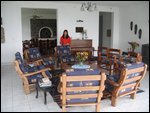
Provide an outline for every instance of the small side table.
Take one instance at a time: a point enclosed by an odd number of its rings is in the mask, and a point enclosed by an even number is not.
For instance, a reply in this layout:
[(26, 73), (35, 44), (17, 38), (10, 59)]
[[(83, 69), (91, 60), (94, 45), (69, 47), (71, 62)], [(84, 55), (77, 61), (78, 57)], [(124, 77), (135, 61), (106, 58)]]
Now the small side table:
[(52, 91), (54, 86), (54, 85), (42, 87), (40, 87), (39, 82), (39, 80), (37, 80), (36, 85), (36, 90), (37, 94), (36, 92), (36, 98), (38, 98), (38, 90), (41, 89), (44, 93), (44, 104), (47, 104), (47, 98), (46, 100), (47, 92), (48, 92)]

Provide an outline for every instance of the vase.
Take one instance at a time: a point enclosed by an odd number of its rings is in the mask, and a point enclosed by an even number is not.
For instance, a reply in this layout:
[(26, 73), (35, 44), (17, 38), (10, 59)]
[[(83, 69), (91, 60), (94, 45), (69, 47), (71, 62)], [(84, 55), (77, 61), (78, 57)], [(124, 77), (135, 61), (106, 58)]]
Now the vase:
[(79, 62), (79, 66), (80, 64), (82, 67), (83, 63), (84, 62)]

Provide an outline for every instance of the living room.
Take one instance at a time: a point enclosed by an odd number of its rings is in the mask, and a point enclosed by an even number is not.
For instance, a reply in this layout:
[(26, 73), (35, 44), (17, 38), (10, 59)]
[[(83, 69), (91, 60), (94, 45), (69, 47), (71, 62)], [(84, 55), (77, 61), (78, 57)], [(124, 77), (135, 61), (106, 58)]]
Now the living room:
[[(109, 47), (119, 49), (123, 51), (127, 52), (131, 45), (127, 42), (137, 42), (140, 46), (134, 50), (142, 55), (142, 45), (149, 44), (149, 1), (111, 1), (91, 1), (91, 3), (96, 3), (97, 11), (81, 11), (82, 3), (88, 3), (85, 1), (35, 1), (1, 1), (1, 34), (2, 34), (2, 28), (3, 26), (4, 32), (3, 42), (2, 39), (2, 35), (1, 36), (1, 83), (1, 97), (3, 100), (1, 103), (2, 111), (12, 111), (10, 112), (19, 111), (61, 111), (61, 110), (56, 103), (52, 102), (53, 101), (51, 96), (47, 94), (47, 105), (43, 105), (43, 94), (42, 91), (38, 99), (35, 99), (35, 92), (34, 92), (26, 96), (21, 85), (21, 80), (17, 74), (15, 68), (13, 64), (15, 59), (15, 53), (20, 52), (23, 57), (23, 46), (22, 41), (31, 39), (29, 24), (27, 29), (22, 20), (23, 14), (22, 9), (46, 9), (50, 10), (52, 9), (56, 10), (57, 28), (56, 39), (57, 37), (57, 45), (60, 45), (60, 38), (62, 35), (64, 30), (67, 29), (70, 36), (72, 40), (82, 40), (82, 33), (75, 32), (77, 27), (81, 27), (86, 31), (88, 40), (92, 40), (92, 46), (96, 51), (100, 45), (99, 36), (100, 38), (99, 23), (100, 13), (103, 12), (111, 13), (111, 28), (106, 29), (106, 32), (103, 33), (108, 36), (103, 37), (111, 42), (107, 46), (107, 42), (101, 44)], [(141, 88), (145, 82), (143, 89), (145, 91), (136, 95), (140, 97), (135, 98), (135, 103), (129, 99), (119, 99), (120, 103), (115, 107), (111, 107), (110, 100), (103, 100), (106, 102), (101, 101), (101, 111), (144, 111), (149, 112), (149, 102), (148, 104), (149, 96), (149, 71), (147, 71), (144, 79), (141, 84)], [(68, 109), (71, 111), (85, 111), (92, 111), (93, 108), (89, 109), (86, 107), (74, 107)], [(34, 106), (32, 110), (32, 106), (34, 101), (38, 107)], [(135, 24), (138, 27), (135, 35)], [(142, 31), (140, 39), (139, 37), (140, 33), (139, 32), (140, 28)], [(25, 106), (21, 106), (21, 103), (25, 103), (27, 104)], [(94, 56), (97, 56), (97, 52), (94, 52)], [(11, 84), (5, 84), (7, 80)], [(134, 105), (133, 109), (128, 107)], [(149, 47), (144, 51), (149, 51)], [(140, 102), (141, 99), (146, 101)], [(148, 58), (146, 62), (150, 62)], [(18, 99), (14, 96), (18, 95)], [(123, 109), (128, 105), (127, 109)], [(19, 86), (15, 89), (14, 86)], [(145, 96), (139, 96), (143, 94)], [(41, 109), (38, 106), (42, 106)], [(133, 27), (131, 31), (131, 26)], [(123, 105), (125, 102), (125, 106)], [(23, 98), (23, 100), (20, 99)]]

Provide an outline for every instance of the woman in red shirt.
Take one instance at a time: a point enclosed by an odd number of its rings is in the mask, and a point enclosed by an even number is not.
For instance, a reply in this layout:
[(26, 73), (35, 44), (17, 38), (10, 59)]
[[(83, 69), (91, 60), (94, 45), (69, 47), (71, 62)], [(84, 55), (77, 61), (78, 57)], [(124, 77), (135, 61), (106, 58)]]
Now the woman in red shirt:
[(63, 45), (70, 45), (71, 43), (71, 39), (69, 35), (68, 36), (68, 31), (66, 30), (64, 30), (63, 34), (60, 39), (60, 44)]

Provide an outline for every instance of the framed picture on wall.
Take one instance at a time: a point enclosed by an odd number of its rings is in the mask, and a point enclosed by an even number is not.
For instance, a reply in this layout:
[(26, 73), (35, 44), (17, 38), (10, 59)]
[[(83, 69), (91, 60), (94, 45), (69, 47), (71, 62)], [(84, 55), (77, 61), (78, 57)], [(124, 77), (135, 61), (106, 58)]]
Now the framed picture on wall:
[(111, 37), (111, 29), (107, 29), (107, 37)]

